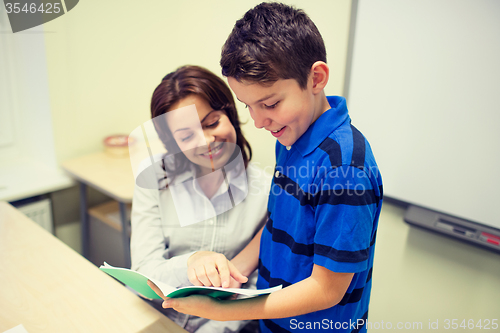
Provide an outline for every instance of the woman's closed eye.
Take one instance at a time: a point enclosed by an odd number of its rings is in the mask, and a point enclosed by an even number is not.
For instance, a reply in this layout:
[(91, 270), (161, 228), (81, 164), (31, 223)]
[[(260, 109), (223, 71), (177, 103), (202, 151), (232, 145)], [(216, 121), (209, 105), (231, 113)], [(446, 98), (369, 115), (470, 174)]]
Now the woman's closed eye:
[(181, 138), (182, 143), (183, 142), (187, 141), (194, 135), (191, 134), (189, 135)]
[(217, 120), (207, 125), (204, 126), (207, 128), (212, 128), (216, 127), (219, 123), (220, 120), (218, 118)]

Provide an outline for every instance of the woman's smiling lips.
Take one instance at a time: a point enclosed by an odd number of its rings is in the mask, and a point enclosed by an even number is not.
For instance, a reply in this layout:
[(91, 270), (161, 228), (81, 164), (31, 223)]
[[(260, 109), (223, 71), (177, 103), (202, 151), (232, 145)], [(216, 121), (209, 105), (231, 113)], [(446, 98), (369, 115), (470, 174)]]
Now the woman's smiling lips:
[(224, 146), (224, 143), (222, 143), (215, 147), (204, 153), (199, 155), (205, 158), (216, 158), (222, 154)]

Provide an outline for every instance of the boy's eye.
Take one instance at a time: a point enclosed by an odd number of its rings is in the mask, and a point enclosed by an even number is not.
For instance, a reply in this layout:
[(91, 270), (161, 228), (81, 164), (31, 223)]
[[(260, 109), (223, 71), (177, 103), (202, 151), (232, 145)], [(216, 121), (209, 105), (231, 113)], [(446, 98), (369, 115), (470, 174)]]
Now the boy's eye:
[(280, 101), (277, 102), (272, 105), (268, 105), (264, 104), (265, 108), (272, 109), (273, 109), (278, 105)]

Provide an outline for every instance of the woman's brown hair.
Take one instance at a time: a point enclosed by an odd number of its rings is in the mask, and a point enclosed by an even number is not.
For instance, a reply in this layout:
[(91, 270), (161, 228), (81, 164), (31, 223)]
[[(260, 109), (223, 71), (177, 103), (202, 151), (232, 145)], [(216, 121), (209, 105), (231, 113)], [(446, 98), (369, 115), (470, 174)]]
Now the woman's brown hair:
[[(168, 74), (164, 77), (153, 93), (151, 103), (151, 117), (153, 120), (157, 117), (171, 110), (172, 106), (187, 96), (194, 94), (199, 96), (206, 100), (213, 110), (222, 110), (227, 115), (236, 132), (237, 139), (236, 143), (240, 148), (245, 167), (246, 168), (252, 156), (252, 151), (250, 145), (243, 135), (234, 100), (230, 90), (223, 80), (208, 70), (198, 66), (187, 65), (179, 68), (175, 71)], [(167, 151), (178, 151), (177, 145), (171, 134), (165, 122), (154, 121), (157, 132)], [(173, 166), (168, 166), (164, 164), (164, 168), (168, 173), (170, 177), (175, 177), (178, 173), (188, 169), (190, 162), (183, 154), (176, 154)]]

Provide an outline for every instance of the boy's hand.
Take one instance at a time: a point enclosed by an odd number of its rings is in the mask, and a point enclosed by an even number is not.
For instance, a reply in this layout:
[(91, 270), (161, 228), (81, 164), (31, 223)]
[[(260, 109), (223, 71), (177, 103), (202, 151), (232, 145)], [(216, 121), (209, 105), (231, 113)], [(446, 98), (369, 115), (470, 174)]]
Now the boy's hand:
[(214, 311), (217, 304), (217, 300), (211, 297), (199, 295), (194, 295), (182, 298), (170, 298), (166, 297), (156, 285), (151, 280), (147, 280), (147, 284), (164, 300), (161, 307), (166, 308), (172, 308), (177, 311), (183, 313), (197, 316), (202, 317), (209, 319), (215, 319), (214, 315), (215, 315), (219, 312)]
[(150, 288), (159, 296), (163, 299), (167, 299), (162, 292), (157, 286), (157, 285), (150, 280), (148, 279), (147, 283)]
[(193, 285), (200, 286), (210, 286), (227, 288), (230, 287), (236, 288), (241, 286), (241, 284), (247, 282), (248, 278), (241, 274), (239, 270), (222, 254), (210, 251), (200, 251), (193, 254), (188, 260), (188, 269), (187, 273), (190, 281)]
[(180, 298), (165, 298), (165, 299), (162, 305), (163, 308), (172, 308), (178, 312), (214, 320), (224, 320), (223, 317), (222, 308), (219, 307), (221, 301), (208, 296), (198, 295), (191, 295), (191, 296)]

